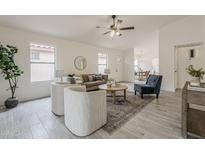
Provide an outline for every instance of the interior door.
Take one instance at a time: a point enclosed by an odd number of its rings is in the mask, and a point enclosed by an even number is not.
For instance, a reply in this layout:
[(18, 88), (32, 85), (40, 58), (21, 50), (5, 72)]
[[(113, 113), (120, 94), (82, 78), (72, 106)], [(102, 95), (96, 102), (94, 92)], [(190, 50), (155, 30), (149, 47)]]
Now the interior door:
[(174, 66), (174, 80), (175, 84), (174, 82), (175, 86), (175, 91), (178, 87), (178, 72), (177, 69), (178, 71), (177, 65), (178, 67), (178, 59), (177, 61), (178, 53), (178, 48), (175, 48), (175, 53)]
[[(190, 81), (191, 80), (191, 76), (188, 74), (186, 69), (189, 65), (193, 65), (194, 67), (194, 68), (198, 69), (203, 67), (203, 59), (202, 46), (191, 46), (193, 47), (188, 47), (178, 48), (177, 51), (177, 83), (177, 88), (183, 89), (181, 88), (183, 88), (186, 81)], [(194, 50), (194, 57), (192, 58), (190, 58), (190, 50)]]

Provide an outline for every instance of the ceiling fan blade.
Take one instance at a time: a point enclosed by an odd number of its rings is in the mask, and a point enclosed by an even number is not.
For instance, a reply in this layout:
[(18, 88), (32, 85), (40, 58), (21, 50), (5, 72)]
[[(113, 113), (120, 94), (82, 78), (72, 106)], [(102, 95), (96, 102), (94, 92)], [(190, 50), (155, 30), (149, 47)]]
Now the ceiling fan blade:
[(96, 28), (100, 28), (107, 29), (111, 29), (107, 27), (96, 26)]
[(111, 32), (112, 31), (108, 31), (104, 33), (102, 34), (105, 35)]
[(133, 30), (135, 28), (133, 27), (122, 27), (124, 28), (120, 28), (120, 30)]

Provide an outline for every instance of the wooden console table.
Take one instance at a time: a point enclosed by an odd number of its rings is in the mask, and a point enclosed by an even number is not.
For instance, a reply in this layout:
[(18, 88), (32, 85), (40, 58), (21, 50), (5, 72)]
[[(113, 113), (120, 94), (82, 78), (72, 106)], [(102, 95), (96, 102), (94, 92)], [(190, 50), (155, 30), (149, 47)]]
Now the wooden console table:
[[(205, 138), (205, 91), (203, 90), (195, 90), (198, 88), (189, 88), (189, 82), (186, 82), (186, 83), (183, 89), (182, 96), (182, 136), (186, 139), (189, 135), (192, 136), (199, 138)], [(205, 85), (205, 83), (202, 83), (203, 88)]]

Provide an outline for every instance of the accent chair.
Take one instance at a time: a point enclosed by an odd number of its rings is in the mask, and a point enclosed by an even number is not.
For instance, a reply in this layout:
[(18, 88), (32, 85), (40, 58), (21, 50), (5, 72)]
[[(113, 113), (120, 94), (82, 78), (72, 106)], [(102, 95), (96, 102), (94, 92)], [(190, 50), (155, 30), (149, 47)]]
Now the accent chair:
[(84, 86), (76, 86), (74, 87), (66, 87), (64, 90), (64, 109), (65, 115), (64, 113), (65, 123), (66, 127), (73, 133), (78, 136), (86, 136), (92, 133), (107, 123), (107, 108), (106, 95), (106, 91), (101, 90), (97, 91), (86, 92), (86, 87)]
[(149, 76), (145, 84), (134, 84), (134, 88), (135, 94), (135, 96), (137, 92), (140, 94), (142, 99), (143, 99), (143, 95), (146, 94), (156, 94), (156, 98), (158, 98), (160, 93), (161, 84), (162, 80), (162, 76), (160, 75), (149, 75)]

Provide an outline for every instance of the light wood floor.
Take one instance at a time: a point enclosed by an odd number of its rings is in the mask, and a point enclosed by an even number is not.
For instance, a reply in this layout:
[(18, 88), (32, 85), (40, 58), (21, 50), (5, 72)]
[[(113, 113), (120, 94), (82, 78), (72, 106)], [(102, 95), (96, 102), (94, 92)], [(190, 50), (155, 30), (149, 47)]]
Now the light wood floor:
[[(83, 138), (109, 138), (107, 139), (114, 138), (127, 139), (131, 138), (135, 139), (142, 138), (182, 138), (181, 133), (181, 95), (180, 91), (175, 93), (162, 91), (162, 92), (158, 100), (155, 100), (144, 108), (124, 125), (113, 133), (109, 134), (101, 129), (97, 131), (91, 135)], [(81, 138), (74, 135), (65, 127), (63, 117), (58, 117), (54, 115), (51, 111), (51, 98), (46, 98), (42, 99), (19, 104), (18, 107), (8, 111), (0, 113), (0, 138), (52, 138), (56, 139), (61, 138)], [(132, 83), (127, 85), (129, 85), (129, 90), (132, 91), (133, 87)]]

